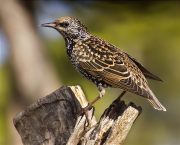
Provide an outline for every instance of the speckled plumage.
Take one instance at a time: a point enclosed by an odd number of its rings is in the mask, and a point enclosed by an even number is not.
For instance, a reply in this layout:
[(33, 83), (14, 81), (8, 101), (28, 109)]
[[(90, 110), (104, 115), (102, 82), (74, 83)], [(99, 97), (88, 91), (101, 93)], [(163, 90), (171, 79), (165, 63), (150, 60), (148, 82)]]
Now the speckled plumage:
[[(110, 87), (119, 88), (125, 91), (145, 97), (155, 109), (166, 111), (165, 107), (159, 102), (153, 93), (150, 89), (146, 80), (148, 78), (155, 80), (161, 81), (162, 80), (151, 73), (146, 69), (135, 59), (121, 50), (119, 48), (105, 40), (96, 36), (92, 35), (86, 27), (78, 19), (71, 17), (63, 17), (50, 23), (43, 24), (39, 26), (51, 27), (57, 30), (64, 37), (66, 44), (66, 49), (67, 55), (69, 59), (73, 65), (81, 75), (87, 79), (92, 82), (97, 86), (99, 91), (99, 95), (97, 100), (102, 97), (105, 93), (105, 88)], [(87, 107), (89, 108), (95, 101)]]

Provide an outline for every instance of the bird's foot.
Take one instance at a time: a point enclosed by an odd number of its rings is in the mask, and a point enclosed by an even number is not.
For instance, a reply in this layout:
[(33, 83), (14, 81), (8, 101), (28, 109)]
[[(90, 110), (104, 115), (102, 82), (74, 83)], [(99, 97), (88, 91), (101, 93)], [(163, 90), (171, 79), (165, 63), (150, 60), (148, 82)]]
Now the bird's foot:
[(120, 99), (117, 100), (117, 99), (113, 101), (112, 104), (113, 105), (115, 106), (119, 104)]
[[(102, 97), (100, 94), (97, 98), (90, 103), (84, 108), (83, 107), (78, 115), (78, 117), (83, 115), (84, 113), (89, 124), (88, 114), (87, 111), (91, 108), (94, 103)], [(104, 90), (103, 89), (103, 91), (104, 91)], [(101, 97), (100, 98), (100, 96), (101, 96)]]
[(79, 116), (77, 117), (85, 115), (86, 119), (89, 125), (90, 120), (89, 122), (88, 112), (91, 108), (92, 106), (93, 105), (89, 104), (84, 108), (82, 108), (80, 112), (79, 112), (77, 116)]
[(112, 104), (117, 105), (120, 100), (122, 97), (126, 92), (127, 91), (123, 91), (120, 95), (116, 100), (114, 100)]

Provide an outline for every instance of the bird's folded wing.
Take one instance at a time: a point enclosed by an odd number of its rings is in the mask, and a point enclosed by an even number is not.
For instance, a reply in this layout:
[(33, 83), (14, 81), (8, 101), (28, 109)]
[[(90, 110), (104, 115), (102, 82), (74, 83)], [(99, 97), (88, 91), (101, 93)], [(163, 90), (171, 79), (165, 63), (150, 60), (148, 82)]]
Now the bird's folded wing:
[(149, 95), (147, 82), (142, 72), (138, 67), (134, 61), (122, 51), (110, 43), (103, 40), (100, 40), (100, 38), (93, 37), (92, 40), (86, 40), (88, 41), (81, 44), (80, 44), (74, 48), (75, 56), (78, 61), (79, 67), (89, 75), (91, 75), (100, 81), (102, 80), (110, 86), (116, 88), (120, 88), (126, 91), (149, 98)]
[(81, 68), (89, 73), (94, 76), (94, 77), (99, 76), (103, 78), (105, 78), (109, 80), (112, 80), (117, 82), (121, 80), (122, 79), (126, 79), (130, 77), (130, 73), (129, 71), (124, 64), (116, 64), (115, 62), (107, 60), (108, 61), (103, 61), (97, 58), (92, 59), (94, 60), (87, 61), (83, 60), (85, 61), (79, 61), (79, 64)]
[(92, 60), (88, 60), (82, 59), (84, 60), (79, 61), (79, 64), (80, 68), (87, 72), (89, 74), (93, 76), (98, 79), (102, 80), (111, 86), (116, 88), (120, 88), (124, 90), (135, 94), (140, 95), (144, 97), (149, 98), (148, 87), (145, 80), (144, 82), (143, 80), (144, 76), (141, 74), (133, 72), (133, 74), (131, 73), (129, 68), (122, 62), (118, 61), (121, 63), (116, 63), (116, 61), (104, 60), (99, 59), (98, 57), (94, 57)]

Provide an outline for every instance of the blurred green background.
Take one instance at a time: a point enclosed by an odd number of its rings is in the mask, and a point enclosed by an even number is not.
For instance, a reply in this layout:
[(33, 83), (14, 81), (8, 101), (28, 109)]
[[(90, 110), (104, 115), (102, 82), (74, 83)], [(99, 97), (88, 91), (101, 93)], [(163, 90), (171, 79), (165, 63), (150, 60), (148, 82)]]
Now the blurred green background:
[[(45, 71), (35, 71), (39, 68), (33, 67), (39, 63), (38, 61), (32, 61), (32, 66), (25, 65), (29, 58), (28, 47), (24, 54), (25, 47), (16, 54), (16, 50), (13, 45), (17, 45), (16, 41), (25, 42), (25, 46), (31, 46), (33, 47), (32, 43), (24, 40), (23, 38), (12, 40), (11, 33), (8, 29), (17, 30), (14, 36), (19, 37), (19, 33), (23, 27), (18, 27), (18, 23), (22, 24), (21, 21), (14, 21), (11, 23), (5, 20), (10, 17), (10, 14), (6, 12), (5, 6), (9, 4), (4, 3), (4, 10), (1, 14), (0, 38), (1, 42), (0, 51), (1, 55), (0, 70), (0, 145), (12, 145), (21, 144), (20, 136), (13, 126), (13, 117), (18, 113), (34, 102), (40, 97), (47, 95), (62, 86), (81, 85), (89, 102), (95, 99), (98, 95), (98, 91), (95, 85), (85, 79), (75, 70), (66, 56), (65, 43), (61, 35), (53, 29), (38, 27), (39, 24), (53, 21), (64, 16), (72, 16), (78, 18), (87, 26), (91, 33), (104, 39), (115, 45), (138, 60), (151, 72), (161, 78), (164, 82), (160, 82), (148, 80), (150, 87), (158, 99), (166, 107), (167, 112), (158, 111), (153, 109), (151, 105), (144, 98), (128, 93), (122, 98), (126, 103), (133, 102), (138, 106), (142, 106), (143, 112), (136, 121), (126, 139), (124, 145), (180, 145), (180, 6), (178, 1), (166, 1), (152, 2), (148, 1), (142, 2), (137, 1), (135, 2), (126, 1), (118, 2), (85, 1), (16, 1), (18, 5), (24, 9), (28, 14), (28, 18), (32, 24), (23, 23), (24, 29), (33, 29), (38, 38), (38, 42), (43, 49), (39, 52), (33, 51), (31, 60), (36, 60), (42, 53), (45, 66), (44, 70), (48, 69), (50, 75), (52, 70), (53, 74), (53, 81), (47, 81), (47, 84), (56, 84), (48, 86), (51, 87), (48, 93), (38, 93), (40, 87), (45, 85), (40, 80), (36, 88), (34, 84), (38, 75), (42, 76), (46, 85)], [(106, 89), (106, 95), (100, 100), (94, 104), (95, 110), (95, 115), (98, 121), (103, 112), (122, 91), (119, 89)], [(29, 71), (21, 74), (20, 71), (28, 68), (32, 67), (31, 71), (34, 76), (28, 76)], [(30, 87), (35, 93), (29, 96), (28, 91)], [(16, 15), (13, 13), (11, 17), (15, 19)], [(34, 87), (28, 86), (31, 82)], [(32, 78), (29, 80), (25, 78)]]

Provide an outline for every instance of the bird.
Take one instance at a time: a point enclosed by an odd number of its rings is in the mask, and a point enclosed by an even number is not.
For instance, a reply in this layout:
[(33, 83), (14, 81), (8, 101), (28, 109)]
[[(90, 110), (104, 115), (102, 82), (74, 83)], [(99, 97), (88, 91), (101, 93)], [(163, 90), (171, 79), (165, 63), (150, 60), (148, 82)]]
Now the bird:
[(90, 33), (87, 27), (78, 19), (70, 16), (65, 16), (67, 17), (62, 17), (52, 22), (39, 25), (40, 26), (53, 28), (59, 32), (63, 37), (65, 41), (67, 55), (72, 64), (76, 69), (82, 76), (96, 85), (98, 89), (98, 97), (95, 99), (84, 108), (83, 107), (83, 112), (87, 112), (87, 111), (94, 103), (105, 95), (105, 88), (118, 88), (124, 91), (120, 95), (116, 100), (120, 100), (121, 97), (127, 92), (141, 96), (147, 99), (147, 100), (155, 109), (159, 110), (166, 111), (166, 109), (158, 100), (148, 85), (146, 78), (158, 81), (163, 81), (149, 71), (137, 60), (119, 48), (107, 41)]

